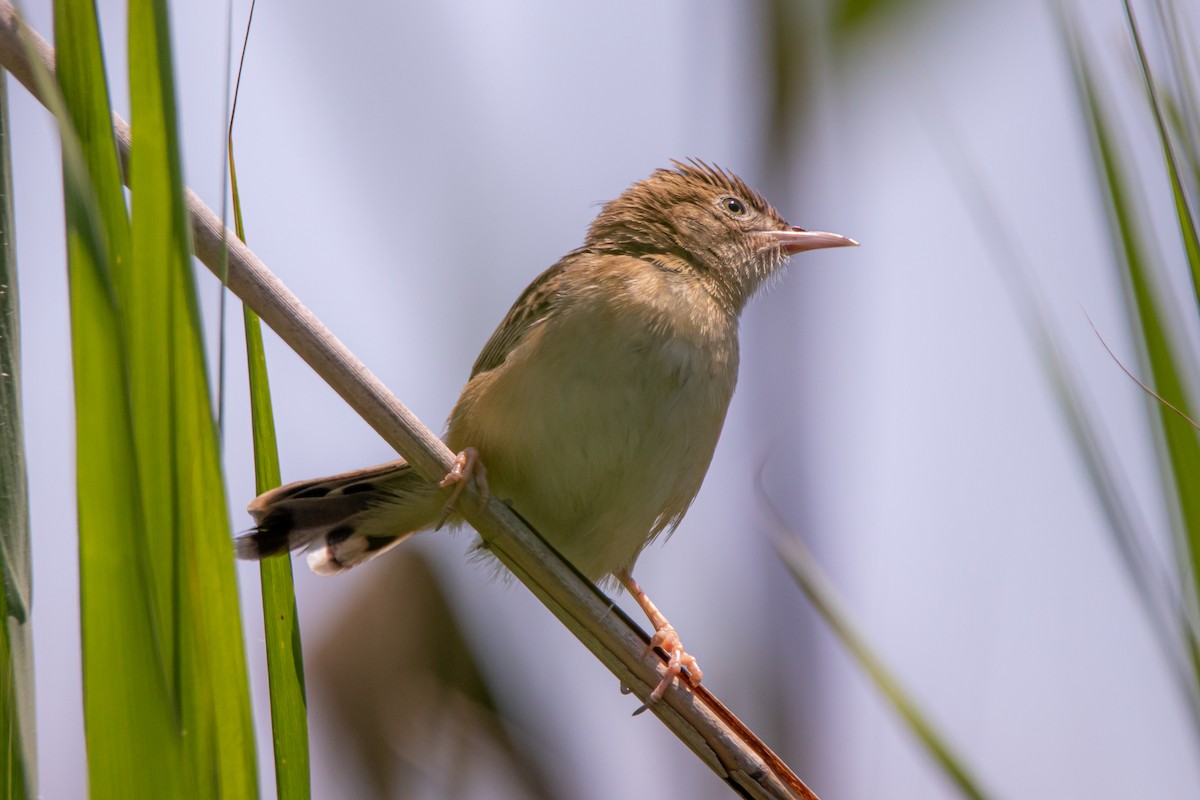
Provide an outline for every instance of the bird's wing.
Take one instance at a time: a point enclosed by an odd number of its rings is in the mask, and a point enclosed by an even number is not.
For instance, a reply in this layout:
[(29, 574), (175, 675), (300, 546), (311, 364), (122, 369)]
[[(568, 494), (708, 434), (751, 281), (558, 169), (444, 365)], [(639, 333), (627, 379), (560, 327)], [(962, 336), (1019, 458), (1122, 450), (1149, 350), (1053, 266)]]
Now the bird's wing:
[(569, 268), (571, 263), (581, 251), (574, 251), (541, 274), (521, 294), (483, 348), (472, 368), (471, 377), (498, 367), (533, 327), (548, 318), (555, 306), (555, 297), (561, 289), (561, 276)]

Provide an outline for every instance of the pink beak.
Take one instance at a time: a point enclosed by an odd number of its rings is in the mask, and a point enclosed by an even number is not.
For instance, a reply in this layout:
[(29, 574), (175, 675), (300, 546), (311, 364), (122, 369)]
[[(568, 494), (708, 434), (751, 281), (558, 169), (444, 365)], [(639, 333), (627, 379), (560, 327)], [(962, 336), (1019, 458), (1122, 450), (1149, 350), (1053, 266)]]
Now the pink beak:
[(764, 233), (780, 245), (789, 256), (803, 251), (834, 247), (858, 246), (858, 242), (850, 238), (835, 233), (818, 231), (809, 231), (799, 228), (783, 231), (768, 231)]

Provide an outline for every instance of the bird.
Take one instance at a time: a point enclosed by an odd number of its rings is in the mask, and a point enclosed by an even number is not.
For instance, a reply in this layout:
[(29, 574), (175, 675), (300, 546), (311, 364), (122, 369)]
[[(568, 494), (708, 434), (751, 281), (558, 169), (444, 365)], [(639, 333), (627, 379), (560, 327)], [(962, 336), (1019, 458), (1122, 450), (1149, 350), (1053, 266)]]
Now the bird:
[(703, 675), (695, 658), (685, 651), (677, 632), (633, 578), (634, 563), (647, 544), (675, 530), (699, 491), (714, 454), (739, 374), (739, 318), (749, 299), (793, 255), (807, 250), (858, 245), (840, 234), (794, 228), (758, 193), (732, 172), (690, 158), (655, 171), (604, 205), (590, 226), (583, 243), (537, 277), (517, 299), (481, 351), (447, 423), (444, 442), (458, 454), (451, 472), (438, 482), (427, 481), (403, 459), (326, 478), (295, 482), (263, 493), (247, 507), (256, 527), (234, 540), (238, 557), (256, 559), (305, 550), (310, 568), (320, 575), (336, 574), (370, 560), (421, 530), (462, 523), (454, 503), (468, 482), (508, 503), (582, 574), (594, 582), (624, 587), (647, 615), (654, 630), (649, 647), (662, 649), (668, 663), (649, 700), (658, 701), (677, 677), (686, 688), (698, 686)]

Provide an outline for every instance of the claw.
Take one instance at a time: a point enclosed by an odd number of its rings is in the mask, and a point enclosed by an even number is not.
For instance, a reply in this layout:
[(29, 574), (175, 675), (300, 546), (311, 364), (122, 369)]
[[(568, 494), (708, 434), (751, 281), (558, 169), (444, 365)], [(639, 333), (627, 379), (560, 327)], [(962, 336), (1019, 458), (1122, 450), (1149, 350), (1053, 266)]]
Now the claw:
[(483, 500), (488, 500), (490, 492), (486, 478), (486, 469), (480, 459), (478, 450), (473, 447), (467, 447), (457, 454), (452, 470), (437, 484), (441, 488), (454, 487), (443, 507), (441, 516), (434, 530), (440, 529), (453, 511), (458, 499), (469, 481), (474, 480)]
[[(647, 647), (647, 653), (656, 648), (660, 649), (667, 655), (668, 663), (661, 679), (648, 697), (647, 703), (652, 704), (661, 700), (668, 688), (676, 678), (680, 678), (686, 687), (694, 688), (700, 685), (702, 673), (695, 658), (684, 650), (679, 636), (674, 628), (659, 611), (641, 588), (628, 572), (617, 574), (618, 578), (646, 613), (655, 630)], [(641, 713), (645, 707), (634, 713)]]
[(674, 628), (668, 623), (656, 631), (648, 646), (647, 651), (657, 647), (668, 655), (667, 667), (659, 683), (649, 696), (649, 702), (653, 703), (661, 700), (667, 689), (677, 677), (681, 678), (684, 684), (690, 688), (699, 687), (702, 677), (702, 673), (695, 658), (684, 651), (681, 640)]

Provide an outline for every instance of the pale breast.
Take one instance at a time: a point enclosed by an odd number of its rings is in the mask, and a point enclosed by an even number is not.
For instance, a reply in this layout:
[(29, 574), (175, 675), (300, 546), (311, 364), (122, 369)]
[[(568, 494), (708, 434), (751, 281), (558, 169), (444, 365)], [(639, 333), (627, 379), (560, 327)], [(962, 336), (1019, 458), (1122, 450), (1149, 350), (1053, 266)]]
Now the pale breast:
[(489, 471), (489, 483), (586, 575), (594, 579), (631, 565), (648, 539), (679, 520), (698, 490), (709, 465), (736, 380), (737, 364), (736, 322), (726, 322), (703, 289), (676, 275), (647, 267), (612, 283), (592, 283), (528, 332), (500, 366), (472, 378), (452, 416), (447, 440), (452, 448), (477, 447)]

